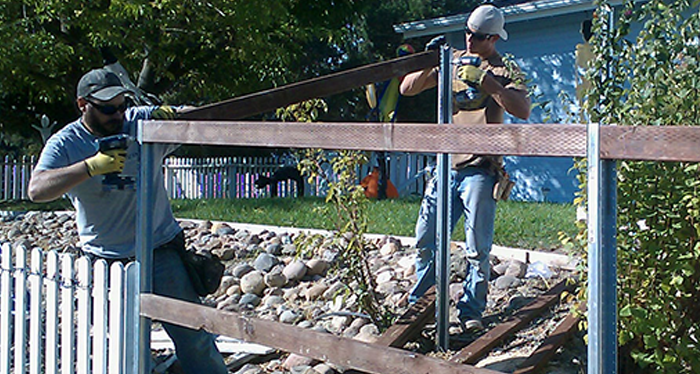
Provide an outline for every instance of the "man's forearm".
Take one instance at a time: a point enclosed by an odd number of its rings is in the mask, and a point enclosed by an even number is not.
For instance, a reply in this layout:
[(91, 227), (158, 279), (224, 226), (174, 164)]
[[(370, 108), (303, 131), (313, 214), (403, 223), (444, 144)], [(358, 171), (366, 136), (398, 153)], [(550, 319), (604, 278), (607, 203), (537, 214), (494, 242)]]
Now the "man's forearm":
[(36, 171), (33, 173), (29, 183), (29, 189), (28, 194), (30, 199), (35, 202), (46, 202), (56, 200), (71, 189), (89, 179), (85, 162), (81, 161), (72, 165), (62, 168), (57, 169)]
[(494, 78), (487, 75), (482, 82), (482, 89), (492, 97), (505, 111), (514, 116), (521, 119), (525, 119), (529, 118), (530, 112), (530, 100), (526, 92), (509, 88), (505, 88), (497, 81)]
[(402, 79), (400, 87), (400, 94), (407, 96), (411, 96), (416, 95), (425, 90), (437, 86), (437, 75), (434, 68), (429, 68), (420, 71), (409, 73)]

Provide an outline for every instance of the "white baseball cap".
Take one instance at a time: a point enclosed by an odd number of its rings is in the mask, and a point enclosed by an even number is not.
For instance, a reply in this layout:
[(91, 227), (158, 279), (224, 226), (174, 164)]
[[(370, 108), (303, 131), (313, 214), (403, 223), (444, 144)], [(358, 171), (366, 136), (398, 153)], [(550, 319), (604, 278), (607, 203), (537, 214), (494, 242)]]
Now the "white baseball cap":
[(506, 40), (508, 39), (508, 34), (504, 28), (504, 23), (505, 23), (503, 14), (501, 10), (492, 5), (482, 5), (476, 8), (470, 15), (467, 21), (466, 26), (474, 32), (483, 34), (494, 35), (499, 35), (501, 39)]

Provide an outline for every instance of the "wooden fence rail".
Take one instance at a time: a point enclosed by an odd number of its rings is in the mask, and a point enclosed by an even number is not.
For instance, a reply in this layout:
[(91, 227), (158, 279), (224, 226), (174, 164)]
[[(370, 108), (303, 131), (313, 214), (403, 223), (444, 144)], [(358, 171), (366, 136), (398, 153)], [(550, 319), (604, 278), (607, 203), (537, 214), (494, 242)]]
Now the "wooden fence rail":
[[(451, 153), (465, 153), (522, 156), (582, 157), (586, 156), (587, 126), (580, 124), (521, 124), (445, 125), (417, 123), (319, 123), (229, 121), (146, 121), (142, 133), (142, 142), (220, 145), (366, 150), (398, 152)], [(601, 131), (601, 159), (613, 159), (700, 162), (700, 129), (696, 127), (676, 126), (602, 126)]]

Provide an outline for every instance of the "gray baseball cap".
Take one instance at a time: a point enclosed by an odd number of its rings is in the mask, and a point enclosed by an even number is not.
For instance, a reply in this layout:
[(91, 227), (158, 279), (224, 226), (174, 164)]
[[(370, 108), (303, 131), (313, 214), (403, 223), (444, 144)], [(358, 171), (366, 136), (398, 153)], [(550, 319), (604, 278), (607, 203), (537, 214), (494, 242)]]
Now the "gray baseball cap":
[(482, 5), (475, 9), (470, 15), (467, 21), (466, 26), (475, 32), (483, 34), (494, 35), (499, 35), (501, 39), (506, 40), (508, 39), (508, 34), (504, 28), (504, 23), (505, 23), (503, 14), (501, 10), (492, 5)]
[(85, 74), (80, 80), (77, 87), (77, 97), (92, 98), (102, 101), (109, 101), (120, 94), (126, 93), (131, 91), (124, 87), (117, 75), (105, 69), (94, 69)]

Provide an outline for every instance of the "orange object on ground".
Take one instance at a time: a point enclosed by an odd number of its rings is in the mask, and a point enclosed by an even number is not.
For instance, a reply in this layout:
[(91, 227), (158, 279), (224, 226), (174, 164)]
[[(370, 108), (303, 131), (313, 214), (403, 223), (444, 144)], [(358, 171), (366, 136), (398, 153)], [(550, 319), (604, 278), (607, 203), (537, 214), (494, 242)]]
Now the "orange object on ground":
[[(362, 179), (360, 185), (364, 188), (364, 192), (367, 198), (378, 198), (378, 192), (379, 172), (376, 166), (371, 173)], [(386, 194), (387, 198), (398, 198), (399, 196), (398, 191), (389, 179), (387, 181)]]

